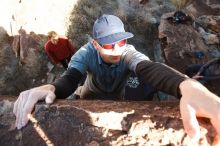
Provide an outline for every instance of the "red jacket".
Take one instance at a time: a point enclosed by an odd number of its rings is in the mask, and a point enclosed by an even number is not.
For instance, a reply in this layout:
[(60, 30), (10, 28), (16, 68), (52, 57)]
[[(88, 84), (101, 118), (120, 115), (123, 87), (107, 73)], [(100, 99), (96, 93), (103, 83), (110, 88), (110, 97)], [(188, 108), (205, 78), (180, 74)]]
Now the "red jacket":
[(72, 46), (67, 37), (63, 36), (59, 36), (58, 41), (58, 43), (56, 45), (54, 44), (49, 40), (45, 45), (45, 47), (44, 45), (47, 54), (53, 63), (57, 64), (58, 63), (62, 60), (68, 58), (70, 58), (76, 51), (76, 49)]

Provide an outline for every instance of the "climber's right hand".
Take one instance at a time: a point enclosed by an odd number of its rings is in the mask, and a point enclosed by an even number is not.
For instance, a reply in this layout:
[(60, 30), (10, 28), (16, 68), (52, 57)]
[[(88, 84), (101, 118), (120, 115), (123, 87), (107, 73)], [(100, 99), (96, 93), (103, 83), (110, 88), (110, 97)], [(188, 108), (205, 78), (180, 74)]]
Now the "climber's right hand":
[(52, 104), (55, 98), (55, 93), (54, 95), (55, 87), (52, 85), (48, 85), (50, 84), (34, 88), (21, 92), (18, 98), (15, 102), (14, 104), (13, 113), (15, 114), (16, 118), (15, 127), (16, 125), (17, 129), (21, 129), (23, 127), (28, 123), (29, 117), (28, 115), (31, 114), (32, 111), (36, 103), (41, 100), (45, 100), (47, 104)]

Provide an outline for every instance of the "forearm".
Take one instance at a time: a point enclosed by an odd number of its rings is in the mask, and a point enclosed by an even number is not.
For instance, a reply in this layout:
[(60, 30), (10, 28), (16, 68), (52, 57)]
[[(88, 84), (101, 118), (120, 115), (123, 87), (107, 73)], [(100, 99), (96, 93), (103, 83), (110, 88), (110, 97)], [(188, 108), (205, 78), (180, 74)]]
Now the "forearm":
[(64, 75), (53, 83), (52, 84), (55, 88), (55, 94), (57, 98), (61, 98), (62, 99), (66, 98), (74, 92), (78, 86), (79, 81), (82, 79), (83, 75), (83, 74), (76, 69), (75, 68), (71, 68), (67, 70)]
[(149, 83), (158, 90), (162, 91), (169, 94), (173, 95), (176, 97), (180, 98), (181, 96), (179, 88), (180, 83), (188, 78), (185, 75), (170, 67), (160, 63), (157, 63), (149, 61), (143, 61), (139, 63), (136, 68), (136, 73), (140, 79), (144, 81)]
[(46, 84), (48, 85), (44, 85), (37, 87), (34, 88), (37, 89), (50, 91), (54, 93), (55, 91), (55, 86), (50, 84)]
[[(196, 89), (200, 90), (204, 92), (207, 92), (208, 89), (200, 83), (197, 81), (193, 79), (188, 79), (180, 83), (179, 88), (182, 95), (185, 94), (194, 94), (195, 97), (196, 95), (195, 91), (194, 93), (192, 92)], [(191, 98), (190, 96), (186, 96), (186, 97), (190, 97)]]

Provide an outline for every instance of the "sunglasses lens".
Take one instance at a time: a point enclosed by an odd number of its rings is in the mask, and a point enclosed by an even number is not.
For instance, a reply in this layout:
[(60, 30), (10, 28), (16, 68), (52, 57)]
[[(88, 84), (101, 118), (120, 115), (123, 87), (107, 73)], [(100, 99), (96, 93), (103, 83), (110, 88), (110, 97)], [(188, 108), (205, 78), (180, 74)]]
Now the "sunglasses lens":
[[(116, 44), (106, 44), (101, 46), (105, 49), (113, 49), (115, 45)], [(126, 44), (126, 40), (122, 40), (118, 42), (117, 43), (119, 47), (121, 47), (125, 45)]]
[(125, 45), (126, 44), (126, 40), (122, 40), (116, 43), (121, 47)]
[(102, 46), (104, 49), (113, 49), (114, 48), (114, 44), (106, 44)]

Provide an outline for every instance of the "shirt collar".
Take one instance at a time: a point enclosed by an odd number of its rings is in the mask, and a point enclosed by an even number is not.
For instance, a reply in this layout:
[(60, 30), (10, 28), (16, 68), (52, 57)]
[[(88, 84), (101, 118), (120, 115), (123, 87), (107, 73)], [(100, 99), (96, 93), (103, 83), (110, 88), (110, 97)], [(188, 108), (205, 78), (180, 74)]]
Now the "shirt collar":
[[(103, 62), (103, 60), (100, 55), (98, 51), (97, 50), (98, 61), (100, 65), (102, 64), (106, 64)], [(114, 67), (118, 66), (120, 61), (116, 63), (111, 65), (110, 67)]]
[(103, 62), (101, 57), (98, 51), (96, 50), (98, 58), (99, 65), (100, 64), (104, 63)]

